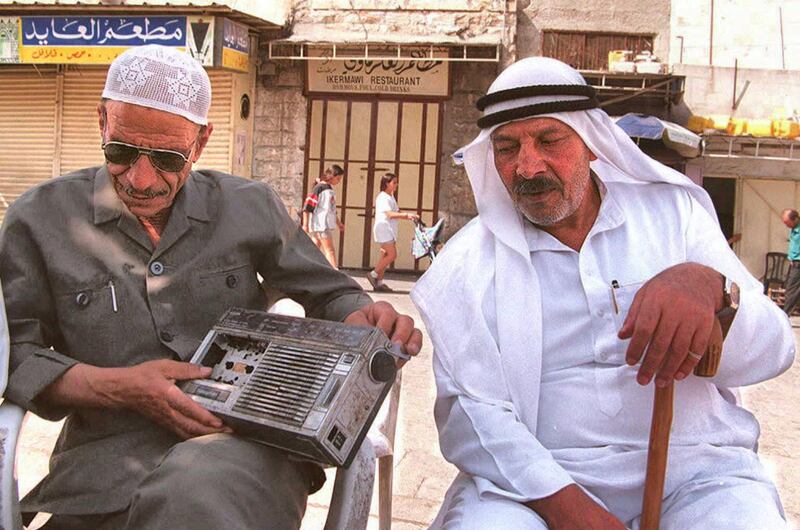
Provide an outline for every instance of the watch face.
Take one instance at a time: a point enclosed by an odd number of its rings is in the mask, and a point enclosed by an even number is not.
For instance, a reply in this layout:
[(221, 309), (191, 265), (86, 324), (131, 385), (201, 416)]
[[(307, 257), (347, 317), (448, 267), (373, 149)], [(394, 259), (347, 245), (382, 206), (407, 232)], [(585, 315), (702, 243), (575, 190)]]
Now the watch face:
[(735, 283), (731, 281), (729, 288), (730, 289), (726, 289), (729, 297), (729, 301), (728, 305), (734, 309), (738, 309), (740, 297), (740, 291), (739, 286)]

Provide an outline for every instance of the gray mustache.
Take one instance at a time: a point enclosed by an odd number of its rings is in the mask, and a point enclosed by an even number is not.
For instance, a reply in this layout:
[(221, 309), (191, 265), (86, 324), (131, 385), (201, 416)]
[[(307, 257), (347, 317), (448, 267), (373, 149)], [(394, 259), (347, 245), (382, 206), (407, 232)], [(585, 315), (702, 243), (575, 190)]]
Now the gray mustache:
[(531, 179), (520, 179), (515, 183), (514, 188), (515, 194), (520, 195), (534, 194), (555, 189), (556, 190), (561, 190), (562, 188), (561, 184), (558, 180), (547, 177), (538, 177)]
[(124, 190), (127, 195), (131, 197), (142, 199), (150, 199), (168, 194), (168, 191), (141, 190), (136, 190), (128, 185)]

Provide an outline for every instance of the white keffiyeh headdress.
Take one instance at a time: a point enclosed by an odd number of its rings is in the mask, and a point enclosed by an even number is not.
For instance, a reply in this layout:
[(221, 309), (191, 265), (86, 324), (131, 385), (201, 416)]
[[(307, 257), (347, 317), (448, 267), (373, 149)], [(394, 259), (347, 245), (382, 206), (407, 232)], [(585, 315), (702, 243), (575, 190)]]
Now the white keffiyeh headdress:
[(477, 123), (482, 129), (476, 139), (457, 153), (457, 157), (462, 158), (472, 186), (481, 219), (493, 233), (514, 248), (528, 254), (520, 219), (495, 167), (490, 135), (498, 127), (508, 122), (536, 117), (554, 118), (568, 125), (581, 137), (588, 148), (598, 158), (589, 165), (603, 182), (625, 182), (632, 183), (665, 182), (685, 187), (715, 218), (713, 206), (706, 192), (692, 182), (684, 175), (654, 160), (642, 152), (621, 128), (614, 124), (607, 114), (598, 108), (594, 89), (587, 85), (580, 73), (564, 63), (551, 58), (535, 57), (518, 61), (502, 72), (490, 87), (487, 94), (477, 102), (484, 115)]

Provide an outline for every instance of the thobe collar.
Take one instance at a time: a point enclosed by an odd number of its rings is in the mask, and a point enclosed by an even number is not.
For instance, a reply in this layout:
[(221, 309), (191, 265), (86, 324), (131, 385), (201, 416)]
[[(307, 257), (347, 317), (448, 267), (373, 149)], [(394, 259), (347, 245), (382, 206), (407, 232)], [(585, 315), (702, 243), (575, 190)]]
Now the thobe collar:
[[(586, 240), (599, 233), (617, 228), (625, 222), (625, 215), (613, 194), (601, 179), (593, 174), (593, 179), (597, 186), (601, 199), (600, 207), (595, 222), (587, 235)], [(547, 232), (535, 226), (529, 222), (525, 221), (525, 236), (530, 252), (543, 251), (572, 251), (572, 249)]]
[(149, 251), (161, 252), (176, 242), (191, 226), (190, 219), (207, 223), (210, 219), (211, 188), (198, 183), (202, 176), (192, 171), (174, 201), (168, 222), (163, 231), (157, 248), (153, 249), (152, 243), (138, 220), (128, 209), (117, 195), (106, 167), (102, 166), (95, 174), (94, 183), (93, 208), (94, 224), (97, 225), (116, 220), (118, 229)]

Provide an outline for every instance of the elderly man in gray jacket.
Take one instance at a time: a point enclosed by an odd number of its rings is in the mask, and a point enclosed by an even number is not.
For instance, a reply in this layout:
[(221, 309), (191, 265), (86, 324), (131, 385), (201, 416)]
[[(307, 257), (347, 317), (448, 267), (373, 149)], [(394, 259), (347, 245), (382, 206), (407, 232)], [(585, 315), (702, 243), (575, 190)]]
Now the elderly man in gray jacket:
[(301, 303), (310, 317), (380, 326), (411, 355), (419, 351), (422, 337), (409, 317), (398, 315), (388, 303), (373, 304), (353, 280), (329, 267), (323, 256), (292, 220), (270, 186), (214, 171), (191, 171), (213, 131), (207, 117), (211, 87), (203, 68), (186, 54), (159, 46), (147, 46), (126, 51), (111, 64), (98, 113), (106, 164), (50, 180), (24, 194), (9, 208), (0, 236), (0, 277), (5, 288), (11, 340), (10, 379), (6, 397), (46, 419), (67, 419), (51, 459), (50, 473), (23, 502), (23, 510), (53, 512), (46, 529), (299, 528), (309, 492), (319, 488), (324, 477), (319, 467), (293, 460), (282, 452), (233, 436), (221, 421), (182, 393), (175, 383), (209, 375), (210, 370), (186, 363), (216, 319), (229, 307), (264, 308), (264, 295), (257, 278)]

